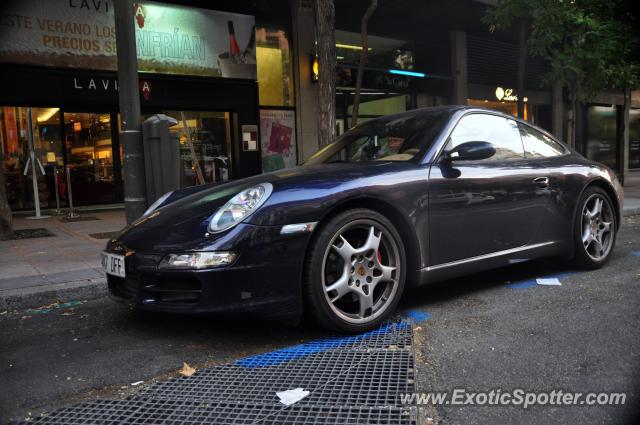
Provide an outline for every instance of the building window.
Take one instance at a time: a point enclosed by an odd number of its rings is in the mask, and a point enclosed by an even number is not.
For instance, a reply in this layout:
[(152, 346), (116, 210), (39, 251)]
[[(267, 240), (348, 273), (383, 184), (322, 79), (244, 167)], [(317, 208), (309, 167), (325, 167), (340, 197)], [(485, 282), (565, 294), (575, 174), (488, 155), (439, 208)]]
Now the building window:
[(617, 117), (617, 111), (615, 106), (590, 106), (587, 111), (587, 125), (586, 154), (587, 158), (601, 163), (617, 171), (618, 146), (617, 141), (617, 129), (616, 125)]
[(116, 186), (114, 168), (111, 117), (111, 113), (75, 112), (65, 112), (63, 116), (64, 120), (64, 136), (67, 161), (71, 183), (73, 200), (76, 205), (83, 205), (112, 202), (116, 201)]
[[(23, 107), (3, 106), (0, 110), (0, 146), (4, 160), (1, 165), (5, 171), (7, 196), (11, 209), (30, 209), (35, 207), (31, 170), (31, 167), (26, 177), (23, 173), (30, 155), (29, 142), (29, 131), (27, 121), (28, 108)], [(32, 108), (32, 117), (35, 157), (42, 165), (46, 175), (42, 175), (40, 168), (36, 164), (36, 173), (38, 180), (38, 194), (41, 207), (55, 207), (55, 192), (54, 175), (56, 167), (63, 167), (62, 145), (60, 134), (60, 108)], [(64, 184), (60, 189), (64, 190)]]
[(259, 102), (261, 106), (277, 106), (294, 107), (293, 77), (292, 64), (289, 36), (283, 29), (259, 26), (256, 29), (256, 53)]
[(181, 162), (181, 187), (198, 185), (198, 167), (205, 183), (225, 182), (231, 179), (232, 167), (230, 112), (200, 111), (182, 111), (168, 110), (163, 113), (178, 120), (177, 124), (169, 130), (178, 137)]
[(640, 109), (631, 109), (629, 117), (629, 150), (628, 154), (629, 162), (629, 169), (640, 169)]

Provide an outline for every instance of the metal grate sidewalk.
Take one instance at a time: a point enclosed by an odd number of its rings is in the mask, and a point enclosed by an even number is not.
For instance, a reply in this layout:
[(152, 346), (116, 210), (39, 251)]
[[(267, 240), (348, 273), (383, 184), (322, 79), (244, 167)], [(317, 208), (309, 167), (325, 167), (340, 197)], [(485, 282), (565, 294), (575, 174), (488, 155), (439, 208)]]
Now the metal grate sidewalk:
[[(243, 359), (231, 364), (201, 370), (192, 376), (175, 378), (149, 386), (137, 395), (123, 400), (102, 400), (84, 403), (60, 409), (30, 423), (58, 425), (85, 424), (113, 425), (118, 424), (304, 424), (417, 424), (417, 407), (401, 405), (399, 394), (415, 392), (411, 325), (406, 321), (388, 324), (375, 331), (356, 336), (326, 338)], [(309, 395), (291, 406), (280, 404), (275, 392), (300, 388), (310, 391)]]

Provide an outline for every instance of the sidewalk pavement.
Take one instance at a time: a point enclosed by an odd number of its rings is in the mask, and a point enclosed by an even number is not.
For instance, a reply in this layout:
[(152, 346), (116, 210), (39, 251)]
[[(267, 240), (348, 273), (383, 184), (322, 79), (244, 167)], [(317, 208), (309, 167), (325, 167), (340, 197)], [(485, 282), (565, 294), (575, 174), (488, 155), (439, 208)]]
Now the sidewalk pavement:
[(636, 183), (624, 186), (625, 197), (624, 204), (624, 215), (631, 215), (640, 214), (640, 183)]
[(54, 295), (60, 291), (88, 286), (101, 286), (104, 293), (105, 277), (101, 267), (99, 253), (104, 249), (109, 235), (125, 226), (124, 209), (107, 211), (83, 212), (79, 221), (62, 221), (63, 215), (37, 220), (32, 220), (20, 215), (14, 216), (13, 226), (15, 230), (39, 228), (46, 228), (54, 236), (4, 241), (0, 241), (0, 307), (4, 307), (20, 301), (23, 296), (45, 292)]
[[(15, 216), (13, 229), (46, 228), (55, 236), (20, 240), (0, 241), (0, 309), (4, 309), (23, 302), (25, 297), (36, 296), (37, 302), (50, 302), (63, 296), (67, 298), (73, 293), (76, 297), (96, 296), (105, 292), (105, 275), (101, 268), (99, 254), (105, 246), (108, 236), (94, 234), (115, 232), (125, 226), (124, 209), (107, 211), (83, 212), (82, 218), (92, 217), (97, 220), (65, 222), (59, 216), (38, 220), (30, 220), (23, 216)], [(625, 187), (624, 215), (640, 214), (640, 184)]]

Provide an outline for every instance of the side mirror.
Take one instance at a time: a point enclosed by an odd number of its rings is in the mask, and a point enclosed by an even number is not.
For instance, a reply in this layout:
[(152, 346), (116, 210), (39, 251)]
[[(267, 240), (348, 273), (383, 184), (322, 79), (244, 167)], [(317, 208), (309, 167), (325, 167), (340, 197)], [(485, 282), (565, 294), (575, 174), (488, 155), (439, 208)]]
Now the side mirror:
[(496, 150), (492, 143), (481, 141), (472, 141), (470, 142), (466, 142), (459, 145), (449, 151), (445, 151), (445, 158), (455, 161), (462, 160), (481, 160), (489, 158), (496, 154)]

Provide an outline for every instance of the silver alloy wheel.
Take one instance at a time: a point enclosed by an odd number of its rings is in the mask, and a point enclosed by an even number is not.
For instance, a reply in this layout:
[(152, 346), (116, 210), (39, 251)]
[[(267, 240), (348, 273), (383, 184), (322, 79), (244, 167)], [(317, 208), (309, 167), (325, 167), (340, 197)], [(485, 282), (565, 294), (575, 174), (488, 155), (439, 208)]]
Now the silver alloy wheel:
[(383, 230), (381, 225), (372, 220), (363, 219), (350, 222), (337, 231), (326, 249), (322, 264), (322, 283), (326, 300), (334, 313), (344, 320), (351, 323), (366, 323), (374, 320), (385, 312), (396, 295), (401, 274), (401, 266), (400, 251), (394, 239)]
[(601, 194), (594, 193), (585, 202), (582, 213), (582, 241), (586, 254), (592, 259), (596, 261), (600, 261), (608, 255), (611, 249), (612, 245), (614, 226), (613, 212), (609, 203)]

